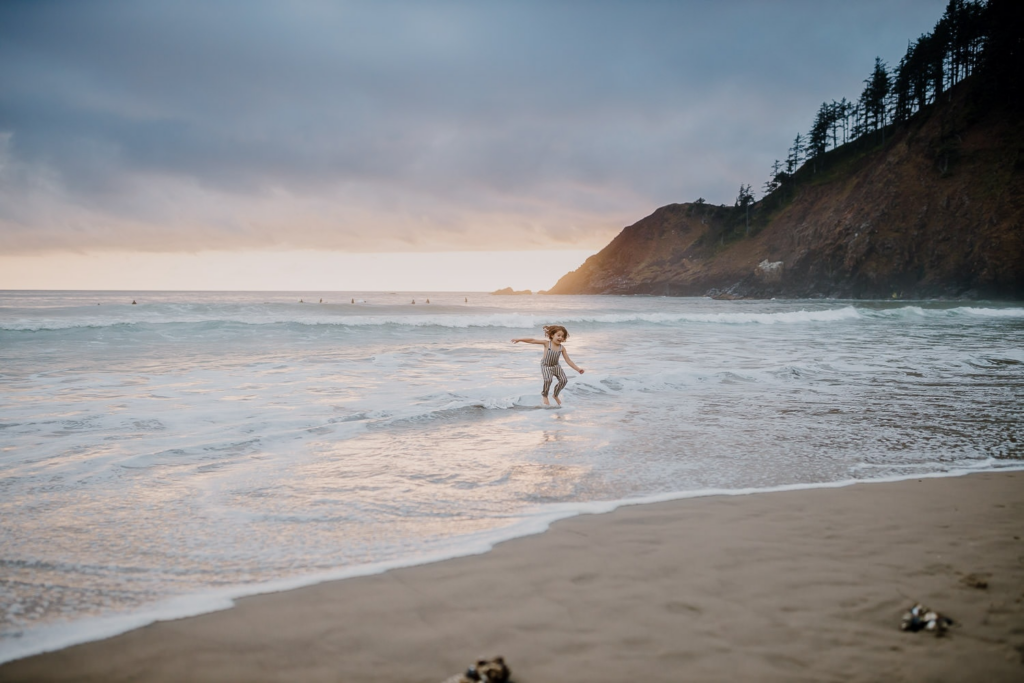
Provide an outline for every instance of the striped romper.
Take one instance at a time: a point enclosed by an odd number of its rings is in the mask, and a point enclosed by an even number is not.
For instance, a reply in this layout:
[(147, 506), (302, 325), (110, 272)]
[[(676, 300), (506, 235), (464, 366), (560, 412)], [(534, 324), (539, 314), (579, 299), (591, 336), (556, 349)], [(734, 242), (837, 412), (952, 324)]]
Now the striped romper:
[(544, 381), (541, 395), (547, 398), (550, 385), (554, 376), (558, 379), (553, 395), (556, 399), (560, 392), (567, 384), (567, 378), (562, 368), (559, 363), (559, 358), (562, 351), (561, 347), (553, 349), (550, 340), (541, 362), (542, 377)]

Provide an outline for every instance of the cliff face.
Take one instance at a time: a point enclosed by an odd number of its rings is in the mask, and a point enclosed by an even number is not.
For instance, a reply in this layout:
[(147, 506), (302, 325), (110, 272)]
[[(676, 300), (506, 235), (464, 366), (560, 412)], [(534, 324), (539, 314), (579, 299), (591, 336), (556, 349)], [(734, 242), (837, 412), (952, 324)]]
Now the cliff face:
[(979, 112), (966, 81), (899, 129), (887, 131), (888, 139), (865, 137), (827, 153), (816, 165), (808, 161), (787, 185), (752, 206), (748, 215), (743, 209), (694, 203), (668, 205), (623, 230), (609, 245), (547, 291), (553, 294), (599, 294), (716, 295), (758, 297), (924, 298), (941, 297), (1024, 299), (1024, 126), (1019, 115), (1000, 111)]

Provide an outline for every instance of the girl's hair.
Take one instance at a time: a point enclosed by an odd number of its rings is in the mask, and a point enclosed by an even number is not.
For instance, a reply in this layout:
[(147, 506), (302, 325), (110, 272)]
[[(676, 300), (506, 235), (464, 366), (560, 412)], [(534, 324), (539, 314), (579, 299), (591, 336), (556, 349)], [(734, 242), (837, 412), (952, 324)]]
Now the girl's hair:
[(563, 334), (563, 340), (567, 340), (569, 338), (569, 334), (565, 327), (560, 325), (552, 325), (548, 326), (544, 326), (543, 330), (547, 338), (551, 339), (557, 331), (561, 331)]

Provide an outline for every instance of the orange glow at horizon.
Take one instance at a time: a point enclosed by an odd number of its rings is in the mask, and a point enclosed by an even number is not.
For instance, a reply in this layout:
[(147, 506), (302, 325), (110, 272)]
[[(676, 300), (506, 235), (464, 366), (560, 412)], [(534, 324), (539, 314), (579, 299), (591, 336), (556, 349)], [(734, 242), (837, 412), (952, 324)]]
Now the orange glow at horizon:
[(384, 291), (491, 291), (505, 287), (536, 290), (551, 288), (561, 276), (578, 267), (597, 250), (565, 250), (358, 254), (310, 250), (177, 253), (109, 252), (14, 256), (0, 256), (0, 289), (115, 290), (149, 290)]

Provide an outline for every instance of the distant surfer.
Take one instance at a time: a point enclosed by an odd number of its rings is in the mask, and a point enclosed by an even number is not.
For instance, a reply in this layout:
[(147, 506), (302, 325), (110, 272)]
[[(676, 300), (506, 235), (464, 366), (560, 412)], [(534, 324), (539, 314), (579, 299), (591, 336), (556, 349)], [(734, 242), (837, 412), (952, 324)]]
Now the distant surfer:
[(559, 394), (566, 384), (568, 380), (559, 362), (560, 357), (564, 357), (568, 364), (580, 374), (584, 374), (584, 369), (577, 366), (570, 358), (563, 343), (570, 336), (565, 327), (557, 324), (543, 327), (546, 339), (538, 339), (526, 338), (512, 339), (512, 344), (521, 342), (546, 346), (541, 362), (541, 367), (543, 382), (541, 395), (544, 405), (550, 405), (548, 397), (549, 389), (553, 378), (558, 380), (552, 396), (560, 406)]
[(137, 303), (133, 298), (132, 305), (137, 305)]

